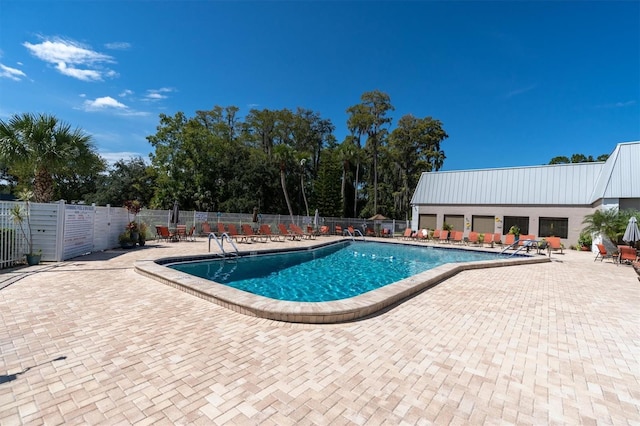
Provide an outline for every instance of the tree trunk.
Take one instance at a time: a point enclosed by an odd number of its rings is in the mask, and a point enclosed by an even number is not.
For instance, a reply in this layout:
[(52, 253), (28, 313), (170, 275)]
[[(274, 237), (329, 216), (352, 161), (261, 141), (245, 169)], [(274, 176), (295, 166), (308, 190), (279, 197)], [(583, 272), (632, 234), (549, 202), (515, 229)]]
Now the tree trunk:
[(50, 202), (52, 200), (54, 191), (54, 182), (52, 177), (48, 171), (44, 167), (40, 167), (36, 172), (34, 179), (34, 191), (33, 193), (35, 202), (46, 203)]
[(357, 210), (358, 190), (359, 169), (359, 160), (356, 165), (355, 183), (354, 188), (354, 213), (353, 217), (356, 218), (357, 216)]
[(280, 172), (281, 184), (286, 202), (292, 223), (294, 223), (293, 213), (291, 205), (286, 187), (285, 171), (281, 168)]

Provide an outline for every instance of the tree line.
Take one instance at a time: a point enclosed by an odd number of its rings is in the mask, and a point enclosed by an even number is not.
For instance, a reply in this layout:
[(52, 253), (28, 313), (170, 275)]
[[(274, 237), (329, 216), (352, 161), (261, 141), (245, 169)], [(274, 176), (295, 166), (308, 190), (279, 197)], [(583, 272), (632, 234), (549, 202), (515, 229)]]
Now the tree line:
[(16, 115), (6, 122), (0, 119), (0, 167), (5, 193), (15, 193), (24, 188), (33, 189), (35, 201), (46, 202), (57, 199), (103, 205), (121, 206), (125, 200), (138, 200), (148, 208), (169, 209), (177, 199), (183, 209), (228, 212), (252, 212), (254, 207), (267, 214), (312, 215), (317, 208), (322, 216), (367, 217), (378, 213), (397, 219), (407, 219), (410, 215), (410, 199), (422, 172), (440, 170), (446, 158), (441, 143), (448, 137), (440, 121), (431, 117), (420, 118), (409, 114), (400, 118), (394, 129), (391, 113), (395, 110), (388, 95), (378, 90), (363, 93), (359, 102), (346, 109), (348, 134), (341, 142), (335, 140), (333, 123), (316, 112), (305, 108), (272, 110), (268, 109), (251, 109), (242, 119), (236, 106), (215, 106), (209, 111), (197, 111), (190, 118), (181, 111), (171, 115), (160, 114), (155, 134), (146, 137), (153, 149), (148, 162), (141, 157), (119, 161), (110, 167), (93, 149), (91, 137), (51, 116), (28, 114)]

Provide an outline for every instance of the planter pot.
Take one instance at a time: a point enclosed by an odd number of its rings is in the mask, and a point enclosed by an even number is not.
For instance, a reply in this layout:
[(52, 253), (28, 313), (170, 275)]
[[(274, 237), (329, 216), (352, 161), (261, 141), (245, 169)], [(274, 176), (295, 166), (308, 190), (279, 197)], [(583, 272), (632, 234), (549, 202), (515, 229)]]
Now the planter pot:
[(120, 247), (124, 249), (127, 249), (134, 248), (136, 244), (135, 242), (120, 242)]
[(145, 238), (141, 235), (140, 234), (138, 241), (138, 245), (142, 247), (143, 246), (144, 246), (146, 242)]
[(41, 259), (41, 255), (39, 254), (26, 254), (26, 261), (29, 266), (39, 265)]

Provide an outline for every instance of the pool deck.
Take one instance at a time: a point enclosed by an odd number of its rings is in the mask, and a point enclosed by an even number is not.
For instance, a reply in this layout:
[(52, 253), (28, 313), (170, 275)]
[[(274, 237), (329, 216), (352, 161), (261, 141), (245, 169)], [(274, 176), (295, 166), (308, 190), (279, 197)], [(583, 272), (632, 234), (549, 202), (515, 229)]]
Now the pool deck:
[[(0, 276), (0, 424), (310, 424), (640, 424), (640, 284), (632, 267), (593, 260), (595, 254), (572, 251), (551, 255), (552, 262), (463, 271), (431, 288), (365, 319), (337, 324), (297, 324), (247, 316), (173, 288), (134, 272), (135, 261), (207, 253), (207, 242), (200, 238), (198, 242), (154, 243), (132, 251), (112, 250), (62, 262), (4, 272)], [(251, 244), (251, 250), (313, 244), (317, 241)]]

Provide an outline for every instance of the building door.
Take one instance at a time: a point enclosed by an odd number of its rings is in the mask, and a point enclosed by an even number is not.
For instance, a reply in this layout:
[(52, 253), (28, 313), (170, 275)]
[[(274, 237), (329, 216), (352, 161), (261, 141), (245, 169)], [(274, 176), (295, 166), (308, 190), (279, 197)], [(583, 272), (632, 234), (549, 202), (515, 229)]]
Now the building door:
[(495, 233), (495, 216), (478, 216), (474, 215), (472, 218), (472, 231), (480, 233)]
[(462, 215), (444, 215), (444, 223), (445, 223), (452, 226), (452, 230), (459, 231), (464, 231), (464, 216)]
[(419, 217), (419, 224), (418, 229), (428, 229), (432, 230), (436, 229), (437, 218), (437, 214), (420, 214)]

